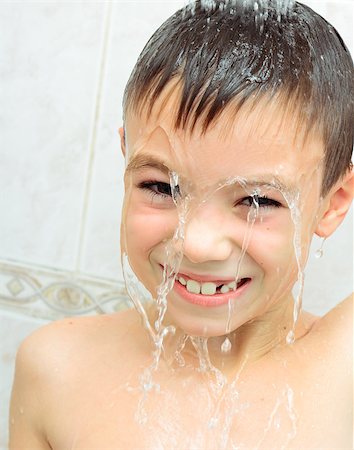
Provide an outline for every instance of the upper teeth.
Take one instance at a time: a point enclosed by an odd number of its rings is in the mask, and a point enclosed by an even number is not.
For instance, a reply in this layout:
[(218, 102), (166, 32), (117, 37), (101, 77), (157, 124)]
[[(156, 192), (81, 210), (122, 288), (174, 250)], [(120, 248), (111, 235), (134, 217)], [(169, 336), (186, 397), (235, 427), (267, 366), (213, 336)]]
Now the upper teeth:
[[(215, 284), (214, 282), (210, 282), (200, 283), (192, 279), (186, 280), (181, 276), (175, 278), (183, 285), (186, 286), (187, 291), (191, 293), (197, 294), (208, 295), (215, 295), (217, 287), (221, 284)], [(223, 284), (220, 288), (221, 293), (226, 293), (232, 290), (236, 290), (236, 282), (235, 281), (225, 284)]]

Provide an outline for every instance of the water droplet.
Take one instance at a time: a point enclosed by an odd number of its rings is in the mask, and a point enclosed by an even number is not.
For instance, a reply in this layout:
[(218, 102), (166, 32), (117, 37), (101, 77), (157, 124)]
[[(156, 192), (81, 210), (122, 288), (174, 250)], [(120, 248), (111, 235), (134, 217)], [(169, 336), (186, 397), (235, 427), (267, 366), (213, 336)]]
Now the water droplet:
[(11, 418), (11, 425), (14, 425), (15, 423), (15, 422), (14, 418)]
[(291, 330), (288, 334), (286, 338), (287, 345), (288, 344), (293, 344), (295, 340), (295, 335), (293, 330)]
[(218, 418), (217, 417), (213, 417), (209, 420), (208, 427), (210, 429), (215, 428), (218, 422)]
[(231, 351), (232, 345), (229, 339), (227, 337), (222, 344), (221, 346), (221, 350), (223, 353), (227, 353)]
[(24, 408), (22, 407), (20, 407), (19, 411), (22, 416), (24, 413)]
[(315, 256), (317, 259), (322, 258), (323, 254), (323, 251), (321, 247), (320, 249), (319, 249), (315, 252)]
[(323, 248), (325, 240), (325, 238), (323, 238), (320, 248), (315, 252), (315, 257), (318, 259), (322, 257), (324, 252), (323, 253)]

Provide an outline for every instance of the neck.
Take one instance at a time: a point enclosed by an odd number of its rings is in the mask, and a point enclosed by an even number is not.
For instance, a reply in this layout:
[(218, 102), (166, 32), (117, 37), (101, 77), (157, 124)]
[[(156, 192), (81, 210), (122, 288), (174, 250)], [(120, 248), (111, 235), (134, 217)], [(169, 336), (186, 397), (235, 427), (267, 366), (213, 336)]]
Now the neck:
[[(227, 378), (231, 377), (249, 363), (259, 360), (280, 346), (285, 346), (288, 333), (293, 327), (294, 298), (290, 297), (280, 301), (261, 316), (249, 322), (227, 335), (207, 338), (188, 337), (179, 329), (174, 336), (168, 336), (164, 342), (164, 355), (168, 362), (175, 361), (176, 350), (184, 343), (183, 349), (180, 353), (187, 364), (195, 367), (208, 366), (208, 360), (217, 369), (221, 371)], [(301, 312), (295, 330), (295, 339), (298, 339), (307, 333), (313, 321), (307, 313)]]

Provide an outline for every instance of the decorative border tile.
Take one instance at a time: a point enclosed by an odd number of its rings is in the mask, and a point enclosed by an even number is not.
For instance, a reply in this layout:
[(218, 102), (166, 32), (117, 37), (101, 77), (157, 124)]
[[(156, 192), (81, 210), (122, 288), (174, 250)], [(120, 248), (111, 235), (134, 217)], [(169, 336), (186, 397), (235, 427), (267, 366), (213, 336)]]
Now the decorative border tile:
[(132, 304), (127, 294), (123, 283), (105, 279), (92, 277), (87, 275), (39, 267), (18, 262), (0, 260), (0, 307), (35, 317), (51, 320), (74, 315), (89, 315), (110, 313), (129, 308)]

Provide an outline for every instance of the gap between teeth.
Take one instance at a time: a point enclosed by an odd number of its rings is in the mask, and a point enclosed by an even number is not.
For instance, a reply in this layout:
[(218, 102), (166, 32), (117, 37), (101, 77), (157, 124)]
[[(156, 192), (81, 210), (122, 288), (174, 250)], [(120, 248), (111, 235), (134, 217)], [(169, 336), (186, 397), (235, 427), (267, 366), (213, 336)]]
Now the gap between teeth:
[(215, 295), (218, 286), (220, 286), (220, 292), (224, 294), (232, 290), (236, 290), (236, 283), (235, 281), (225, 284), (221, 285), (217, 285), (215, 283), (211, 282), (200, 283), (196, 281), (191, 279), (187, 280), (180, 276), (175, 278), (184, 286), (186, 286), (187, 291), (191, 293), (197, 294), (208, 295)]

